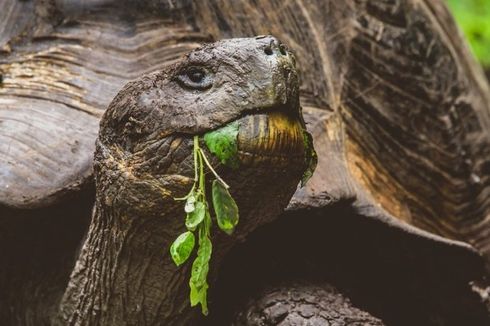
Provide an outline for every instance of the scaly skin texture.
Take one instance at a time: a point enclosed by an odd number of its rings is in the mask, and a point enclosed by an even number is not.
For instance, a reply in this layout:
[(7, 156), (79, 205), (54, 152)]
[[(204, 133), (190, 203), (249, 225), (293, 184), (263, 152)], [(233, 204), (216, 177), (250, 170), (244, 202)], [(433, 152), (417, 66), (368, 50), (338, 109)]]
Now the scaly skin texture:
[[(221, 260), (236, 241), (241, 240), (255, 228), (274, 219), (288, 203), (305, 168), (305, 149), (299, 131), (304, 125), (300, 114), (298, 94), (298, 81), (292, 56), (273, 37), (227, 40), (204, 46), (188, 55), (182, 63), (168, 70), (147, 75), (127, 85), (116, 97), (102, 119), (95, 157), (95, 168), (97, 200), (88, 235), (63, 298), (58, 323), (65, 325), (183, 325), (191, 323), (199, 309), (190, 310), (188, 296), (189, 263), (178, 269), (170, 259), (168, 249), (171, 243), (184, 229), (183, 203), (174, 201), (188, 192), (193, 182), (192, 138), (236, 120), (240, 123), (238, 139), (240, 167), (235, 170), (220, 165), (218, 171), (227, 182), (240, 210), (240, 223), (232, 238), (213, 229), (213, 253), (210, 270), (210, 286)], [(201, 70), (199, 76), (193, 75), (197, 68)]]
[[(0, 141), (3, 172), (0, 201), (8, 206), (30, 208), (62, 202), (64, 207), (20, 214), (22, 219), (9, 212), (0, 212), (2, 275), (0, 279), (0, 318), (3, 324), (46, 325), (47, 302), (57, 302), (66, 285), (79, 240), (85, 232), (85, 216), (79, 209), (94, 202), (63, 202), (68, 193), (81, 197), (77, 189), (92, 179), (92, 160), (99, 119), (119, 89), (126, 83), (144, 73), (170, 65), (187, 52), (212, 39), (271, 33), (278, 36), (294, 49), (301, 72), (301, 103), (311, 117), (309, 127), (315, 134), (320, 164), (311, 182), (295, 198), (291, 206), (303, 205), (305, 216), (309, 216), (312, 207), (329, 207), (333, 202), (357, 198), (355, 205), (362, 208), (363, 215), (381, 221), (391, 232), (394, 218), (450, 238), (469, 241), (483, 252), (490, 252), (488, 225), (490, 208), (489, 147), (489, 86), (479, 72), (442, 0), (313, 0), (309, 1), (249, 0), (228, 0), (82, 1), (56, 1), (60, 11), (51, 9), (55, 1), (33, 1), (0, 0), (0, 45), (2, 82), (0, 89), (1, 132), (6, 141)], [(376, 264), (377, 248), (400, 248), (386, 253), (388, 266), (367, 274), (365, 268), (356, 269), (355, 285), (362, 275), (371, 292), (404, 285), (403, 275), (421, 284), (412, 293), (434, 293), (433, 305), (442, 303), (451, 310), (466, 311), (463, 305), (447, 305), (450, 296), (434, 287), (433, 279), (444, 289), (456, 286), (455, 274), (465, 287), (475, 272), (474, 264), (465, 263), (472, 255), (453, 243), (439, 254), (437, 243), (420, 239), (425, 246), (403, 243), (403, 232), (369, 251), (361, 237), (351, 237), (358, 225), (351, 225), (335, 232), (357, 246), (356, 257), (370, 259), (366, 266), (384, 266)], [(418, 297), (401, 295), (391, 298), (383, 309), (392, 313), (391, 304), (415, 315), (413, 305), (428, 307)], [(400, 222), (399, 229), (410, 235), (414, 230)], [(407, 272), (406, 266), (430, 273)], [(367, 206), (362, 200), (367, 195), (374, 197)], [(372, 208), (381, 206), (391, 214), (391, 219), (381, 210)], [(70, 257), (67, 264), (60, 257)]]
[(327, 284), (289, 284), (281, 286), (272, 287), (265, 290), (258, 296), (248, 302), (244, 310), (238, 314), (232, 324), (234, 326), (304, 325), (315, 326), (335, 325), (358, 326), (382, 326), (387, 325), (379, 319), (370, 315), (370, 314), (357, 308), (345, 297), (336, 289)]

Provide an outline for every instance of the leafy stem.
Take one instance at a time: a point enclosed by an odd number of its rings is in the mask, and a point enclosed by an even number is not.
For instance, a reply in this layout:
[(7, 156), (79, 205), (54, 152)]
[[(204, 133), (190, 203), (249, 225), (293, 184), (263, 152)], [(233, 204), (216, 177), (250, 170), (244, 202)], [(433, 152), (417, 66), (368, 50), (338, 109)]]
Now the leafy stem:
[(212, 183), (212, 203), (219, 228), (228, 234), (232, 234), (238, 222), (238, 207), (228, 191), (229, 187), (214, 169), (199, 145), (199, 136), (194, 136), (193, 144), (194, 174), (194, 182), (192, 188), (186, 196), (174, 200), (185, 200), (184, 208), (186, 215), (185, 223), (187, 231), (179, 235), (170, 247), (170, 254), (175, 264), (179, 266), (187, 261), (192, 254), (196, 241), (194, 232), (197, 231), (198, 243), (197, 255), (192, 265), (189, 283), (190, 289), (190, 299), (191, 307), (200, 304), (204, 315), (208, 314), (207, 301), (207, 277), (212, 250), (211, 234), (212, 220), (206, 193), (205, 165), (216, 178)]

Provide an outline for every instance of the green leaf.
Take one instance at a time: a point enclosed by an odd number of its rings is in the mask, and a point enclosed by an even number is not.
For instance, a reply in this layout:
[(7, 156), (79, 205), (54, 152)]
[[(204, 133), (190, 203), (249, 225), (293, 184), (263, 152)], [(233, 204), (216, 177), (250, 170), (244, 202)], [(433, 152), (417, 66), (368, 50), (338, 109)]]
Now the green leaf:
[(305, 130), (303, 130), (303, 135), (305, 151), (305, 159), (306, 169), (302, 176), (301, 183), (301, 188), (305, 185), (312, 176), (316, 168), (318, 160), (317, 154), (314, 148), (313, 143), (312, 135)]
[(188, 231), (178, 236), (176, 240), (172, 244), (170, 248), (170, 253), (174, 263), (178, 266), (185, 262), (189, 257), (194, 247), (195, 243), (195, 235), (191, 232)]
[(199, 246), (197, 256), (193, 263), (192, 268), (190, 282), (196, 286), (197, 288), (201, 288), (206, 283), (206, 279), (209, 267), (208, 263), (209, 263), (212, 251), (212, 244), (208, 236), (204, 236), (200, 239)]
[(228, 191), (220, 181), (214, 180), (212, 184), (212, 193), (213, 205), (219, 227), (227, 234), (231, 235), (235, 227), (238, 223), (239, 219), (239, 215), (238, 208), (234, 200)]
[(200, 238), (199, 247), (197, 256), (192, 265), (191, 276), (189, 283), (190, 287), (190, 298), (191, 306), (194, 306), (200, 303), (202, 308), (202, 313), (206, 316), (208, 312), (207, 305), (207, 292), (208, 286), (207, 281), (207, 277), (209, 269), (209, 263), (212, 251), (212, 245), (209, 236), (205, 235)]
[(203, 202), (199, 201), (195, 204), (195, 209), (191, 212), (187, 214), (186, 222), (185, 223), (188, 230), (194, 231), (198, 225), (202, 222), (205, 216), (206, 209), (206, 205)]
[(239, 127), (239, 123), (235, 121), (219, 129), (209, 132), (204, 135), (204, 140), (206, 145), (212, 154), (218, 157), (221, 163), (232, 168), (237, 168), (239, 164), (237, 155), (238, 151), (237, 143), (237, 139)]
[(208, 314), (207, 299), (207, 295), (208, 285), (206, 282), (200, 289), (198, 289), (191, 283), (190, 282), (191, 293), (190, 291), (191, 306), (196, 306), (199, 302), (201, 305), (201, 309), (203, 314), (206, 315)]
[(191, 213), (195, 210), (195, 206), (196, 198), (194, 193), (192, 191), (191, 193), (187, 199), (185, 204), (184, 211), (187, 213)]

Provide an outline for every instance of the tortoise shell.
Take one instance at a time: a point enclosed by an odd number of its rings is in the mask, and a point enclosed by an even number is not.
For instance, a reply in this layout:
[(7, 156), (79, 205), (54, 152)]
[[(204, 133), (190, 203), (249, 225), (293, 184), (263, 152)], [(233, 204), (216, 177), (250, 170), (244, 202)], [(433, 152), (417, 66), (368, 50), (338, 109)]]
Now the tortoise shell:
[(300, 96), (307, 127), (313, 135), (318, 161), (316, 172), (304, 188), (298, 189), (289, 206), (288, 211), (326, 207), (340, 201), (352, 202), (357, 211), (389, 227), (428, 241), (430, 247), (442, 244), (448, 248), (447, 263), (440, 263), (442, 269), (468, 260), (476, 261), (479, 253), (490, 256), (490, 106), (490, 93), (487, 81), (473, 58), (442, 1), (420, 0), (344, 0), (285, 1), (263, 0), (150, 1), (142, 5), (136, 1), (46, 1), (32, 2), (0, 0), (0, 86), (0, 205), (14, 211), (32, 212), (68, 202), (83, 190), (92, 188), (92, 161), (99, 120), (109, 103), (123, 85), (138, 76), (177, 63), (183, 54), (209, 41), (225, 38), (272, 34), (288, 44), (296, 56), (301, 78)]
[[(321, 198), (340, 198), (360, 193), (370, 197), (392, 216), (417, 227), (453, 239), (467, 240), (486, 253), (490, 247), (486, 221), (489, 215), (488, 184), (490, 144), (489, 92), (487, 83), (468, 51), (444, 5), (437, 1), (316, 1), (305, 3), (300, 1), (283, 4), (280, 11), (269, 1), (227, 3), (215, 0), (194, 3), (154, 1), (143, 7), (132, 1), (118, 3), (65, 1), (58, 4), (4, 1), (0, 29), (1, 71), (0, 104), (1, 125), (0, 134), (0, 204), (11, 207), (28, 208), (47, 206), (63, 200), (67, 194), (77, 191), (92, 180), (92, 155), (100, 116), (116, 93), (126, 82), (140, 75), (176, 62), (182, 54), (212, 39), (272, 33), (291, 46), (296, 55), (301, 72), (301, 100), (304, 112), (315, 137), (320, 162), (316, 173), (306, 189), (299, 192), (293, 202), (315, 206), (326, 204)], [(332, 170), (332, 149), (345, 163), (341, 170)], [(238, 19), (239, 13), (244, 13), (246, 19)]]

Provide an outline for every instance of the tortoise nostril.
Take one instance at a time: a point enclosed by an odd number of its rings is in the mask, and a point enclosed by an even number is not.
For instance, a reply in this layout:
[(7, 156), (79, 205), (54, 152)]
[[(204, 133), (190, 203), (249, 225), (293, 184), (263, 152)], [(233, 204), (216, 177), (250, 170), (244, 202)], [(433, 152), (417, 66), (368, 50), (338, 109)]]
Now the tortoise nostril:
[(264, 49), (265, 54), (267, 55), (271, 55), (273, 54), (273, 50), (272, 50), (271, 46), (266, 46)]
[(287, 46), (279, 41), (278, 39), (271, 37), (267, 37), (265, 41), (268, 43), (264, 44), (265, 42), (260, 45), (262, 47), (265, 54), (270, 56), (274, 54), (278, 56), (289, 56), (289, 51)]
[(279, 46), (279, 50), (282, 55), (287, 55), (287, 49), (286, 45), (285, 45), (281, 43)]

